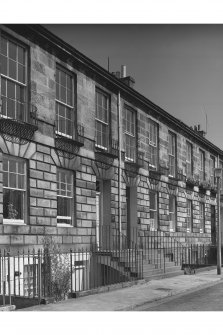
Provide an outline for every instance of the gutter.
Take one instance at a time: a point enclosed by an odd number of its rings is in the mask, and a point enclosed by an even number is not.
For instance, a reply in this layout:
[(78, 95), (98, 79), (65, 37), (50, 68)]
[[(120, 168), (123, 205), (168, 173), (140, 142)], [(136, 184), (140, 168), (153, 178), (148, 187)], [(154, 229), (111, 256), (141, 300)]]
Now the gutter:
[[(70, 45), (49, 31), (41, 25), (33, 24), (27, 24), (26, 27), (34, 32), (38, 35), (46, 40), (49, 44), (54, 45), (62, 51), (67, 54), (72, 58), (88, 67), (91, 71), (95, 72), (115, 86), (119, 91), (126, 93), (136, 100), (137, 100), (157, 113), (161, 117), (165, 119), (167, 123), (171, 123), (175, 126), (179, 128), (203, 144), (207, 146), (217, 153), (223, 157), (223, 151), (208, 140), (202, 136), (198, 134), (183, 122), (173, 116), (164, 110), (136, 91), (135, 90), (119, 80), (113, 75), (94, 62)], [(17, 32), (22, 25), (11, 25), (6, 26), (11, 29), (15, 27)], [(144, 112), (148, 114), (145, 110)]]

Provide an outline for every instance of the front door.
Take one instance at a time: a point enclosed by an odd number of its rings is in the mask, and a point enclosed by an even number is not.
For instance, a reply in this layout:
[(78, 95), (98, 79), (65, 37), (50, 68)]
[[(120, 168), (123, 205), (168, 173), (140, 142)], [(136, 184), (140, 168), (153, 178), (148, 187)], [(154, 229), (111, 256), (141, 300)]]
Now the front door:
[(111, 218), (111, 184), (110, 180), (100, 180), (96, 182), (96, 242), (98, 249), (108, 250), (112, 247), (111, 243), (112, 239)]
[(216, 217), (215, 206), (213, 205), (211, 205), (211, 241), (213, 245), (216, 245)]
[(132, 242), (137, 242), (137, 190), (136, 186), (130, 186), (132, 187), (127, 186), (126, 189), (126, 200), (127, 220), (127, 238), (128, 248), (132, 248), (133, 246)]

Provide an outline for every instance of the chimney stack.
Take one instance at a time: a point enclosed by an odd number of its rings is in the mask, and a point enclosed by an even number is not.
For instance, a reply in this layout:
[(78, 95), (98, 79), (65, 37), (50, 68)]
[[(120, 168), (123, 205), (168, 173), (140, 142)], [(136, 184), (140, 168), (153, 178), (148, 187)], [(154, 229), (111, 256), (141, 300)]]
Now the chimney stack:
[(126, 65), (121, 65), (121, 78), (127, 77), (126, 76)]
[(127, 85), (132, 88), (134, 87), (135, 82), (134, 78), (130, 76), (126, 76), (126, 65), (121, 65), (121, 73), (120, 71), (112, 72), (113, 75), (118, 79), (119, 79)]

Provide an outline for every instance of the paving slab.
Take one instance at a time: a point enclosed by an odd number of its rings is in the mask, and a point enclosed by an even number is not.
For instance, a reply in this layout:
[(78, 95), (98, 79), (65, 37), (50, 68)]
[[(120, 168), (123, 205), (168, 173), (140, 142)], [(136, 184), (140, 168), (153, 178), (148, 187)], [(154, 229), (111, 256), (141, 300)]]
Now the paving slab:
[(86, 296), (76, 299), (71, 299), (51, 304), (43, 305), (39, 305), (19, 310), (17, 311), (130, 311), (137, 307), (176, 295), (184, 294), (218, 284), (223, 279), (223, 275), (217, 275), (216, 269), (198, 273), (192, 275), (182, 275), (175, 277), (149, 281), (135, 286), (124, 288), (114, 291), (96, 294), (94, 295)]

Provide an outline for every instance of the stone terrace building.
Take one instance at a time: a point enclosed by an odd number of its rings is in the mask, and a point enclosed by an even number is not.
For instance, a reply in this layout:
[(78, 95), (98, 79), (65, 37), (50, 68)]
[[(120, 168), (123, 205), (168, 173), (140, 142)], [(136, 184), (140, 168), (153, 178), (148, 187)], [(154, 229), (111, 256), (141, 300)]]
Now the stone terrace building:
[(138, 241), (138, 237), (157, 230), (170, 234), (183, 243), (208, 243), (215, 242), (216, 200), (216, 190), (214, 174), (214, 167), (222, 166), (223, 152), (204, 137), (202, 131), (192, 129), (137, 92), (133, 87), (134, 79), (122, 73), (121, 78), (118, 73), (110, 73), (41, 26), (37, 25), (7, 25), (0, 28), (1, 47), (0, 51), (1, 95), (0, 148), (0, 247), (20, 248), (41, 247), (43, 235), (53, 236), (64, 248), (89, 246), (106, 240), (106, 231), (119, 230), (131, 240)]

